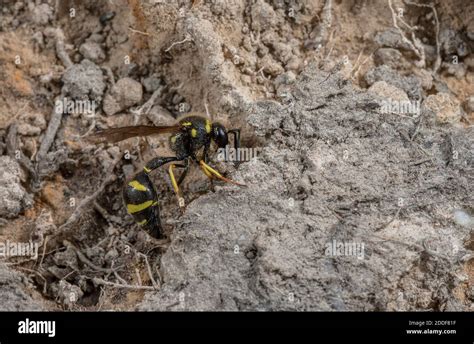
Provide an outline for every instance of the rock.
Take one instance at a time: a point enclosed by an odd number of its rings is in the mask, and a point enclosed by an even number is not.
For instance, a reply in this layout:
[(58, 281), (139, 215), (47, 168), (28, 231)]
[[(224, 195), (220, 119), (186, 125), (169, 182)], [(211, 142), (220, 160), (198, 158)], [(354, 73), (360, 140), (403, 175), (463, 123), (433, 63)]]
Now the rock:
[(26, 123), (22, 123), (18, 125), (18, 133), (21, 135), (28, 136), (32, 136), (39, 135), (41, 131), (41, 128), (33, 126), (33, 125)]
[(103, 108), (104, 112), (108, 115), (112, 115), (117, 113), (141, 102), (142, 101), (143, 93), (142, 85), (138, 82), (130, 78), (122, 78), (113, 86), (110, 92), (106, 94), (103, 104)]
[(383, 81), (377, 81), (368, 90), (384, 98), (402, 102), (409, 101), (407, 94), (402, 90)]
[(390, 67), (385, 65), (381, 65), (370, 70), (364, 76), (365, 80), (369, 86), (373, 85), (376, 81), (384, 81), (392, 85), (405, 91), (411, 100), (421, 100), (422, 91), (421, 82), (418, 77), (414, 75), (404, 76), (401, 75)]
[(467, 45), (463, 40), (461, 35), (455, 31), (449, 28), (445, 28), (440, 31), (439, 39), (441, 47), (441, 49), (445, 56), (453, 55), (454, 54), (464, 58), (468, 53)]
[(275, 78), (274, 87), (275, 85), (277, 95), (281, 98), (285, 98), (285, 96), (290, 89), (291, 89), (291, 85), (295, 82), (296, 78), (296, 74), (291, 71), (289, 71), (279, 75)]
[(466, 110), (469, 112), (474, 113), (474, 96), (469, 96), (466, 101)]
[(441, 124), (452, 123), (458, 122), (460, 120), (462, 113), (460, 103), (455, 97), (447, 93), (439, 93), (428, 96), (423, 104), (425, 108), (434, 112), (435, 116), (437, 122)]
[(432, 74), (428, 71), (424, 69), (416, 69), (414, 72), (414, 74), (418, 77), (421, 82), (421, 85), (424, 90), (430, 90), (433, 86), (433, 78)]
[(436, 61), (437, 57), (437, 51), (436, 46), (427, 44), (423, 44), (423, 48), (425, 53), (425, 57), (426, 61), (430, 63), (434, 63)]
[(112, 11), (104, 13), (100, 17), (100, 22), (104, 25), (115, 17), (116, 13)]
[(409, 50), (410, 48), (408, 44), (404, 42), (399, 32), (394, 28), (389, 29), (381, 32), (379, 32), (375, 35), (374, 42), (380, 47), (384, 47)]
[(155, 75), (152, 75), (148, 77), (143, 79), (142, 84), (145, 89), (146, 92), (151, 93), (152, 93), (160, 87), (161, 83), (161, 79)]
[(463, 41), (458, 45), (457, 50), (457, 55), (461, 57), (463, 57), (467, 56), (470, 52), (468, 45), (466, 42)]
[(138, 64), (131, 62), (133, 63), (126, 63), (120, 64), (120, 66), (117, 73), (117, 77), (120, 78), (132, 77), (138, 73), (139, 69), (139, 68)]
[(0, 293), (0, 311), (4, 312), (23, 311), (40, 311), (45, 310), (42, 304), (32, 298), (33, 291), (33, 287), (27, 283), (25, 276), (13, 270), (11, 270), (4, 264), (0, 262), (0, 286), (1, 284)]
[(259, 61), (258, 68), (263, 68), (263, 72), (272, 76), (276, 76), (283, 73), (284, 71), (283, 67), (268, 54), (269, 55), (266, 55)]
[(279, 86), (286, 85), (284, 86), (290, 85), (294, 83), (296, 79), (296, 75), (292, 71), (288, 71), (276, 77), (274, 82), (275, 88), (279, 89), (278, 88)]
[(274, 49), (275, 53), (274, 55), (280, 60), (282, 64), (286, 64), (293, 56), (292, 50), (290, 46), (288, 44), (284, 44), (284, 43), (279, 42), (277, 43), (272, 45), (273, 49)]
[(107, 252), (104, 258), (106, 262), (110, 263), (114, 261), (119, 255), (118, 251), (114, 248), (113, 248)]
[(295, 56), (291, 58), (285, 66), (287, 70), (296, 71), (298, 71), (301, 67), (301, 59)]
[(62, 79), (63, 83), (63, 92), (75, 100), (89, 100), (101, 101), (106, 85), (104, 81), (104, 76), (101, 69), (94, 63), (86, 59), (83, 59), (80, 64), (76, 64), (66, 69)]
[(77, 254), (74, 249), (69, 246), (66, 250), (54, 253), (53, 258), (53, 260), (57, 266), (66, 266), (69, 268), (77, 270), (80, 269), (78, 262)]
[(104, 61), (106, 56), (105, 57), (105, 53), (102, 48), (101, 45), (95, 42), (85, 42), (80, 46), (79, 51), (83, 56), (84, 58), (92, 61), (96, 63), (100, 63)]
[(451, 75), (457, 78), (458, 79), (463, 79), (466, 74), (466, 68), (464, 64), (462, 63), (452, 64), (454, 63), (447, 63), (445, 62), (441, 64), (446, 74)]
[(59, 302), (68, 307), (74, 305), (79, 299), (83, 297), (84, 294), (81, 288), (68, 282), (64, 280), (60, 280), (59, 283), (52, 285), (52, 292), (56, 294)]
[(433, 80), (434, 90), (438, 93), (450, 93), (451, 91), (449, 87), (446, 82), (439, 78)]
[(34, 7), (32, 14), (32, 18), (33, 22), (39, 25), (44, 25), (48, 24), (50, 20), (52, 20), (54, 16), (53, 14), (53, 10), (51, 6), (45, 3), (41, 4), (38, 4), (40, 5)]
[(463, 226), (469, 228), (474, 228), (474, 216), (471, 215), (467, 212), (461, 209), (457, 209), (453, 214), (454, 221), (461, 226)]
[(159, 126), (164, 126), (173, 125), (176, 121), (172, 114), (166, 109), (158, 105), (154, 105), (150, 110), (147, 115), (148, 119), (152, 121), (154, 125)]
[(404, 58), (400, 51), (396, 49), (390, 48), (380, 48), (375, 52), (374, 57), (374, 61), (376, 65), (387, 65), (395, 69), (401, 68), (405, 68), (410, 65)]
[(251, 76), (243, 74), (242, 74), (240, 78), (242, 83), (244, 84), (242, 85), (250, 85), (252, 81), (251, 80)]
[(277, 24), (277, 17), (275, 12), (272, 6), (266, 2), (262, 0), (257, 0), (253, 7), (251, 12), (252, 18), (251, 22), (252, 30), (258, 32), (267, 31), (272, 28)]
[(122, 170), (124, 174), (126, 180), (127, 180), (132, 177), (133, 174), (135, 170), (134, 166), (131, 164), (124, 164), (122, 168)]
[(257, 56), (261, 58), (262, 58), (269, 53), (269, 48), (263, 44), (260, 44), (257, 50)]
[(467, 67), (471, 69), (472, 70), (474, 70), (474, 56), (468, 56), (470, 57), (466, 57), (463, 61)]
[(342, 65), (342, 66), (339, 72), (343, 77), (344, 79), (349, 80), (351, 77), (351, 73), (352, 73), (354, 69), (352, 63), (348, 58)]
[(40, 76), (40, 83), (45, 84), (49, 84), (53, 79), (53, 73), (51, 72), (48, 73)]
[(9, 218), (15, 218), (19, 213), (32, 204), (31, 196), (26, 192), (20, 182), (21, 171), (18, 162), (8, 156), (0, 156), (0, 217)]
[(46, 129), (47, 125), (44, 115), (41, 113), (27, 113), (24, 115), (20, 116), (20, 120), (38, 128), (42, 129)]
[(440, 44), (444, 54), (447, 55), (455, 54), (457, 46), (456, 37), (456, 33), (455, 31), (451, 29), (445, 28), (440, 31), (439, 38)]
[(474, 41), (474, 23), (472, 20), (467, 23), (466, 31), (466, 35), (469, 40)]
[(64, 199), (64, 193), (62, 185), (60, 187), (56, 181), (56, 183), (46, 182), (41, 192), (41, 196), (44, 201), (49, 205), (56, 210), (63, 208), (66, 201), (68, 201)]
[(24, 137), (22, 141), (22, 145), (20, 145), (21, 149), (22, 149), (26, 156), (32, 158), (37, 152), (38, 147), (37, 142), (35, 137)]
[(42, 32), (41, 31), (37, 31), (37, 32), (33, 34), (32, 39), (33, 43), (34, 41), (40, 49), (43, 49), (44, 47), (44, 36)]
[(90, 37), (89, 35), (88, 41), (91, 42), (100, 43), (104, 43), (105, 39), (103, 35), (98, 33), (93, 33)]

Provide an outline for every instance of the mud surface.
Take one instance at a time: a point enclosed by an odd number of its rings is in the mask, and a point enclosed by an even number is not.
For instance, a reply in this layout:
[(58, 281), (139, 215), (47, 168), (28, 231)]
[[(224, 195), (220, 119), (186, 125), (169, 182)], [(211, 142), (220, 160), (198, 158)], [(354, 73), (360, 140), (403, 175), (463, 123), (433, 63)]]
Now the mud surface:
[[(0, 237), (6, 257), (0, 257), (0, 308), (4, 310), (348, 310), (473, 310), (474, 262), (473, 254), (474, 102), (474, 6), (460, 1), (435, 1), (432, 6), (419, 6), (399, 1), (152, 1), (68, 1), (2, 1), (0, 12)], [(126, 213), (120, 195), (124, 182), (156, 155), (170, 156), (166, 137), (131, 139), (117, 144), (93, 145), (84, 138), (99, 129), (138, 124), (170, 125), (187, 113), (210, 115), (211, 119), (242, 130), (242, 147), (255, 149), (257, 156), (238, 165), (220, 162), (216, 153), (210, 163), (229, 177), (247, 185), (246, 189), (218, 182), (211, 193), (208, 180), (195, 165), (182, 187), (188, 208), (180, 212), (165, 168), (153, 173), (159, 195), (166, 239), (158, 241), (147, 236)], [(12, 250), (16, 243), (28, 243), (37, 249), (36, 255), (16, 256)], [(402, 102), (415, 104), (414, 113), (398, 107)], [(338, 251), (338, 245), (354, 249)]]

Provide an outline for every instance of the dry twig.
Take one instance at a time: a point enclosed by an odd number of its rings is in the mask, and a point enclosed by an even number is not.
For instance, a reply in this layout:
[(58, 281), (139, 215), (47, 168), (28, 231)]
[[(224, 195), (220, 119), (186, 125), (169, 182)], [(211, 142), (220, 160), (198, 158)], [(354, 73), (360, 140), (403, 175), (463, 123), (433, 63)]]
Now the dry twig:
[[(423, 68), (426, 66), (425, 53), (424, 48), (421, 42), (415, 35), (415, 31), (418, 27), (412, 27), (406, 23), (403, 19), (396, 14), (393, 8), (392, 4), (392, 0), (388, 0), (388, 4), (391, 11), (393, 24), (398, 31), (404, 43), (406, 43), (419, 59), (416, 64), (418, 67)], [(411, 34), (411, 41), (407, 38), (404, 31), (400, 28), (398, 24), (398, 20), (404, 24), (409, 30)]]
[(152, 286), (141, 286), (137, 285), (123, 284), (107, 281), (103, 279), (99, 278), (93, 278), (94, 283), (101, 285), (110, 286), (118, 288), (128, 289), (141, 290), (154, 290), (156, 289)]
[(192, 41), (191, 35), (190, 34), (186, 34), (184, 39), (182, 41), (174, 42), (166, 49), (165, 48), (165, 52), (169, 52), (175, 45), (184, 44), (185, 42)]
[(332, 0), (326, 0), (325, 4), (322, 10), (321, 17), (321, 22), (319, 26), (315, 29), (316, 33), (314, 38), (306, 42), (305, 45), (308, 48), (317, 49), (321, 48), (322, 45), (328, 41), (329, 31), (332, 24)]
[(435, 28), (436, 50), (437, 56), (432, 72), (436, 74), (441, 64), (440, 44), (439, 35), (440, 29), (440, 25), (436, 8), (435, 8), (434, 4), (420, 4), (407, 0), (403, 1), (409, 5), (415, 6), (417, 7), (430, 8), (432, 11), (434, 16), (435, 22)]
[[(63, 114), (61, 111), (57, 111), (56, 106), (54, 106), (48, 126), (48, 127), (42, 141), (38, 152), (36, 156), (36, 161), (39, 162), (44, 159), (54, 141), (57, 132), (60, 126), (62, 119)], [(64, 97), (62, 93), (57, 99)]]
[(64, 246), (71, 248), (76, 254), (79, 260), (83, 263), (87, 265), (96, 271), (104, 272), (105, 273), (113, 273), (115, 269), (100, 267), (91, 262), (76, 246), (67, 240), (63, 241)]
[(6, 140), (6, 144), (7, 152), (10, 157), (15, 158), (24, 169), (26, 169), (31, 179), (31, 183), (32, 191), (36, 192), (40, 189), (39, 180), (37, 172), (33, 164), (19, 148), (18, 137), (18, 126), (16, 123), (12, 123), (8, 129)]

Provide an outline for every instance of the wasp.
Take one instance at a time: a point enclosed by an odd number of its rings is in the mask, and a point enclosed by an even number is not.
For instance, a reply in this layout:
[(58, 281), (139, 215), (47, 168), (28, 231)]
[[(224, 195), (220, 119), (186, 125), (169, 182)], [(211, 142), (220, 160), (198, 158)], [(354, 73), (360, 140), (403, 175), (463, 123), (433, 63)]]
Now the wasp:
[[(179, 186), (183, 181), (189, 169), (190, 161), (197, 163), (203, 172), (210, 179), (212, 187), (214, 178), (241, 186), (246, 186), (225, 177), (215, 169), (208, 165), (210, 147), (213, 141), (219, 148), (225, 148), (229, 142), (229, 136), (233, 135), (234, 146), (237, 151), (240, 146), (240, 129), (233, 129), (227, 130), (220, 122), (212, 122), (207, 118), (192, 115), (182, 118), (176, 125), (168, 126), (146, 126), (142, 125), (112, 128), (96, 132), (88, 137), (90, 141), (97, 143), (115, 143), (133, 137), (167, 133), (172, 135), (169, 138), (169, 146), (176, 156), (164, 157), (156, 157), (147, 162), (141, 171), (135, 174), (133, 178), (124, 185), (122, 192), (124, 203), (128, 212), (133, 218), (136, 223), (153, 237), (158, 239), (163, 237), (163, 231), (160, 217), (158, 195), (155, 187), (150, 178), (150, 173), (160, 167), (169, 163), (168, 171), (172, 185), (178, 201), (179, 206), (183, 211), (185, 204)], [(183, 169), (178, 181), (175, 176), (175, 171), (178, 168)], [(202, 149), (202, 153), (200, 159), (196, 156)]]

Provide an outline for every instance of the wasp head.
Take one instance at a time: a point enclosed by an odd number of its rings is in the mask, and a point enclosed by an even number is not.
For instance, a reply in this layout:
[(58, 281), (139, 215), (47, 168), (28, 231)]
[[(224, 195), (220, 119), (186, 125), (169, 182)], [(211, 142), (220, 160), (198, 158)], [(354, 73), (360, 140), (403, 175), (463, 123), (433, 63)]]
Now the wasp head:
[(212, 138), (216, 143), (219, 148), (224, 148), (228, 143), (228, 136), (227, 132), (225, 128), (222, 124), (216, 122), (212, 124), (212, 133), (211, 131)]

